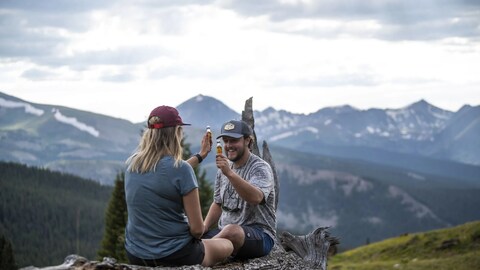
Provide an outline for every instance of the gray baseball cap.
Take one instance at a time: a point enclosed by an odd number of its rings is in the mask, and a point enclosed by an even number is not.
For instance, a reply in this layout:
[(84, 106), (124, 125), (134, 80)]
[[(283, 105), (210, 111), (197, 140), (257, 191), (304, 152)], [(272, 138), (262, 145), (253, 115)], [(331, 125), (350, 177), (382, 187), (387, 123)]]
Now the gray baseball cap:
[(245, 122), (240, 120), (230, 120), (222, 125), (221, 132), (221, 133), (217, 138), (217, 139), (222, 137), (224, 136), (236, 138), (240, 138), (244, 136), (249, 136), (253, 134), (252, 130), (249, 125)]

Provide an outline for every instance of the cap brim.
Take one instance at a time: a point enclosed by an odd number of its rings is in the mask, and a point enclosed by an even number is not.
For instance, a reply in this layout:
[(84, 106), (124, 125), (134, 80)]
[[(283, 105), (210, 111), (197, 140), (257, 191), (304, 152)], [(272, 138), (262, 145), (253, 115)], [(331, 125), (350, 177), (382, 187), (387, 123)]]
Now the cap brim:
[(218, 139), (222, 137), (229, 137), (236, 138), (236, 139), (240, 138), (244, 136), (243, 134), (235, 133), (222, 133), (224, 134), (220, 134), (217, 138)]

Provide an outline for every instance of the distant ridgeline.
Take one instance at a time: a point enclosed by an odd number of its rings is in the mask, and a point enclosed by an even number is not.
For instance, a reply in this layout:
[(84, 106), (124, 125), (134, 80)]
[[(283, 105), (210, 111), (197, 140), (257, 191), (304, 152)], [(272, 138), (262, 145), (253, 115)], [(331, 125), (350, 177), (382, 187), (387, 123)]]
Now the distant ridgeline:
[(40, 266), (54, 265), (63, 260), (66, 255), (74, 253), (81, 254), (90, 258), (95, 258), (104, 230), (104, 216), (106, 207), (113, 188), (109, 186), (103, 186), (96, 182), (70, 175), (13, 163), (0, 162), (0, 234), (5, 236), (11, 242), (16, 263), (19, 268), (31, 265)]

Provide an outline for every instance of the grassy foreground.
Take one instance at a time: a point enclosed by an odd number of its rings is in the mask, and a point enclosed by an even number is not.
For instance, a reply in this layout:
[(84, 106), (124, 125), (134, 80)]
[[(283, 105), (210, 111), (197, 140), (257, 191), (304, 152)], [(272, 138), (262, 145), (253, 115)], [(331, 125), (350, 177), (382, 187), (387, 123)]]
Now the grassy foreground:
[(480, 269), (480, 221), (477, 221), (450, 228), (437, 230), (421, 233), (409, 234), (400, 236), (350, 250), (334, 256), (329, 259), (328, 265), (328, 269), (332, 270), (397, 269), (441, 270), (445, 269)]

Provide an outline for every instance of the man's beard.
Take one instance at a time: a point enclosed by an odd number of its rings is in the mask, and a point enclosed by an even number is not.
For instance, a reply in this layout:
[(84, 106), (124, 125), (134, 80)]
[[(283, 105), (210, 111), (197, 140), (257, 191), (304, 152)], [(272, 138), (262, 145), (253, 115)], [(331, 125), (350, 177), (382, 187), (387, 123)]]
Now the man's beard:
[(240, 149), (236, 148), (236, 150), (235, 150), (237, 154), (235, 158), (231, 159), (233, 158), (229, 158), (230, 161), (235, 162), (241, 159), (243, 156), (245, 152), (245, 149), (244, 148)]

